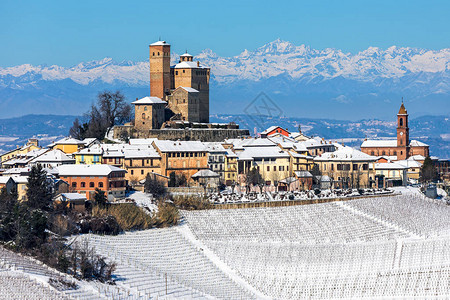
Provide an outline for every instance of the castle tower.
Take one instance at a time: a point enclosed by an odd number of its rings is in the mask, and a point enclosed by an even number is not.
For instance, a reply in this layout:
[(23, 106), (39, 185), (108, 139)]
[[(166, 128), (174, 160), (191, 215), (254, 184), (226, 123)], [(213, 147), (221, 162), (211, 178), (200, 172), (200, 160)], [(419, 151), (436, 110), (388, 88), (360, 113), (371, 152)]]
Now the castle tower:
[(409, 135), (408, 118), (408, 114), (402, 101), (400, 109), (397, 115), (397, 120), (398, 124), (397, 129), (397, 159), (402, 160), (407, 159), (409, 155)]
[(170, 45), (164, 41), (159, 41), (154, 43), (149, 46), (150, 50), (149, 62), (150, 64), (150, 96), (157, 97), (165, 100), (165, 96), (170, 93), (171, 82), (170, 73)]

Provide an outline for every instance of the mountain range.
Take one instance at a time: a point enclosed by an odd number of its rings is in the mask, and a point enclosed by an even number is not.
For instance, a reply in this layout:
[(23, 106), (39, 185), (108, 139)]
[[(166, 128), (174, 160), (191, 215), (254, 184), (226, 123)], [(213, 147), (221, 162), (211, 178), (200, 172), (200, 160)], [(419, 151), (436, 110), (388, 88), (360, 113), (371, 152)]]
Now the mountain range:
[[(252, 51), (246, 50), (234, 57), (222, 57), (207, 49), (196, 55), (194, 59), (211, 68), (210, 101), (211, 113), (239, 114), (251, 107), (262, 91), (271, 106), (276, 108), (277, 117), (298, 117), (354, 120), (363, 119), (391, 119), (396, 113), (403, 97), (409, 113), (415, 117), (426, 115), (450, 115), (450, 48), (435, 50), (393, 46), (384, 50), (373, 46), (354, 54), (331, 48), (319, 50), (303, 45), (298, 46), (278, 39)], [(116, 62), (109, 57), (101, 60), (81, 63), (71, 67), (36, 65), (27, 64), (0, 68), (0, 118), (19, 116), (26, 114), (82, 114), (95, 99), (98, 92), (105, 90), (121, 90), (130, 101), (149, 94), (149, 65), (147, 60), (136, 62), (128, 61)], [(176, 63), (179, 56), (173, 52), (171, 62)]]

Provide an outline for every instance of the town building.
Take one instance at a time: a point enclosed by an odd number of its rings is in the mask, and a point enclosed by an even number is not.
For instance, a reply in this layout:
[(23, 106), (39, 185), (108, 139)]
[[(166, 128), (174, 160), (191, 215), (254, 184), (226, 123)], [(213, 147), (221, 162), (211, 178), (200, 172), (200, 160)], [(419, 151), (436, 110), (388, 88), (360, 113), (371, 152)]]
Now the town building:
[(208, 169), (208, 160), (206, 147), (201, 141), (179, 141), (155, 140), (152, 145), (161, 157), (161, 175), (168, 176), (173, 172), (177, 175), (183, 174), (187, 178), (188, 182), (194, 174), (203, 169)]
[(339, 146), (337, 150), (333, 152), (327, 152), (315, 157), (314, 162), (318, 165), (322, 175), (326, 175), (329, 176), (332, 182), (333, 188), (347, 188), (368, 187), (372, 187), (375, 177), (375, 170), (370, 168), (370, 164), (373, 164), (378, 158), (366, 154), (362, 152), (347, 146)]
[(71, 189), (71, 192), (77, 192), (75, 193), (85, 194), (87, 199), (93, 200), (96, 188), (106, 192), (107, 198), (111, 200), (125, 197), (126, 185), (125, 175), (126, 170), (108, 165), (98, 164), (100, 165), (64, 165), (57, 167), (58, 173), (60, 178), (68, 183)]
[(429, 156), (429, 146), (422, 142), (415, 140), (410, 140), (409, 135), (410, 137), (409, 127), (408, 114), (403, 102), (402, 101), (397, 117), (397, 140), (365, 140), (361, 146), (361, 151), (372, 156), (394, 156), (396, 160), (407, 160), (410, 156), (421, 155), (425, 157)]

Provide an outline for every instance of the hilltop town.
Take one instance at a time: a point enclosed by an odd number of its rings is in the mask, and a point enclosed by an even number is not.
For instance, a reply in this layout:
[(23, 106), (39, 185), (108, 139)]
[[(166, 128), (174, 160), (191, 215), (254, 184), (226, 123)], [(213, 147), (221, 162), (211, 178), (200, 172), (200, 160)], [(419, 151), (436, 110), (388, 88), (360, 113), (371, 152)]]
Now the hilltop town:
[[(235, 123), (210, 123), (210, 68), (202, 65), (186, 52), (175, 65), (170, 66), (170, 45), (162, 40), (149, 45), (150, 92), (131, 102), (132, 118), (118, 123), (113, 116), (99, 128), (76, 120), (70, 135), (44, 146), (37, 138), (30, 138), (26, 144), (0, 155), (0, 291), (7, 298), (46, 299), (237, 299), (436, 298), (450, 294), (449, 238), (450, 234), (449, 160), (430, 156), (430, 145), (410, 137), (409, 118), (405, 102), (399, 100), (399, 110), (391, 113), (396, 123), (396, 139), (366, 139), (357, 147), (350, 147), (343, 142), (307, 135), (299, 128), (294, 132), (275, 124), (251, 137), (249, 129)], [(110, 93), (104, 92), (98, 98), (109, 99)]]

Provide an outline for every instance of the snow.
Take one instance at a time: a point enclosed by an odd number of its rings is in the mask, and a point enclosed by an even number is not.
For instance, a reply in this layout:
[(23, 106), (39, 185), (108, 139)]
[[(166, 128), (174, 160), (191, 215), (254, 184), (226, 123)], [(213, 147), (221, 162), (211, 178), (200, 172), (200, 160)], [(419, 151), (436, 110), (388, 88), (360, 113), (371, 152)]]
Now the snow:
[(153, 97), (145, 97), (135, 101), (130, 104), (134, 104), (137, 105), (144, 104), (167, 104), (167, 102), (160, 99), (160, 98), (151, 96)]
[(368, 147), (397, 147), (397, 140), (366, 140), (361, 144), (361, 148)]
[(101, 164), (95, 165), (63, 165), (56, 168), (58, 171), (60, 176), (106, 176), (113, 172), (126, 172), (125, 170), (117, 167), (105, 164)]

